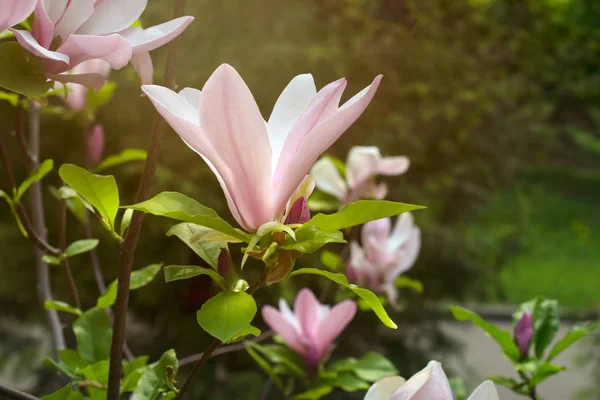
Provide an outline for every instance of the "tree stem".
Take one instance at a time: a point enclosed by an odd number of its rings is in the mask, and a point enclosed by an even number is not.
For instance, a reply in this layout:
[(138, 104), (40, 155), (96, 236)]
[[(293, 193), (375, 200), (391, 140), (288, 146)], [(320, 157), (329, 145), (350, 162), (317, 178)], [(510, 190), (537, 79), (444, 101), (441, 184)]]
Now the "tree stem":
[[(107, 393), (107, 400), (118, 400), (120, 395), (120, 382), (122, 369), (121, 362), (123, 346), (125, 342), (126, 318), (128, 307), (130, 279), (134, 260), (134, 256), (144, 219), (144, 213), (136, 211), (133, 215), (132, 220), (121, 247), (120, 266), (119, 271), (117, 297), (116, 301), (109, 374)], [(149, 197), (159, 159), (160, 149), (165, 128), (165, 122), (157, 112), (154, 119), (148, 153), (143, 173), (138, 188), (136, 202), (146, 201)], [(173, 89), (177, 59), (177, 44), (180, 39), (175, 39), (169, 46), (165, 69), (164, 86)], [(176, 0), (175, 5), (174, 18), (182, 17), (184, 13), (186, 0)]]
[(4, 396), (9, 399), (20, 400), (39, 400), (38, 398), (23, 392), (10, 388), (0, 385), (0, 395)]
[[(81, 305), (77, 287), (75, 283), (69, 263), (68, 258), (64, 258), (60, 263), (61, 271), (67, 285), (71, 303), (80, 309)], [(60, 200), (59, 234), (59, 246), (62, 252), (64, 253), (67, 247), (66, 235), (67, 225), (67, 211), (66, 200)]]

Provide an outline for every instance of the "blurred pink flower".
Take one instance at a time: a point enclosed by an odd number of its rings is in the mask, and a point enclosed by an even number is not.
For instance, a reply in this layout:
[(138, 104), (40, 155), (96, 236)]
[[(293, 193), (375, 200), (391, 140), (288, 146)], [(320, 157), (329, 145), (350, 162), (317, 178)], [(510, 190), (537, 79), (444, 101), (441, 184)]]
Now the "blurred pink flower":
[(29, 15), (33, 12), (38, 0), (2, 0), (0, 3), (0, 32), (20, 23), (29, 17)]
[[(74, 83), (66, 83), (68, 94), (64, 95), (64, 100), (68, 107), (75, 111), (80, 111), (86, 108), (87, 102), (88, 87)], [(111, 70), (109, 62), (99, 59), (86, 61), (73, 68), (72, 73), (76, 75), (81, 74), (96, 74), (103, 77), (106, 81)], [(55, 88), (61, 88), (62, 84), (58, 82), (55, 83)]]
[(303, 357), (309, 367), (315, 367), (326, 357), (334, 341), (356, 315), (356, 304), (349, 300), (344, 301), (331, 308), (325, 305), (321, 305), (312, 292), (305, 288), (300, 291), (295, 300), (293, 313), (283, 298), (279, 304), (279, 311), (272, 306), (263, 306), (262, 311), (263, 319), (289, 346)]
[(343, 204), (362, 199), (382, 199), (386, 197), (388, 189), (384, 183), (376, 184), (372, 178), (378, 175), (386, 175), (391, 176), (400, 175), (406, 172), (410, 164), (409, 159), (403, 156), (391, 157), (382, 157), (380, 151), (377, 147), (356, 146), (351, 149), (346, 160), (346, 174), (345, 181), (340, 172), (331, 159), (325, 157), (317, 161), (310, 172), (318, 189), (337, 198)]
[[(431, 361), (426, 368), (416, 374), (407, 381), (400, 376), (385, 378), (375, 383), (369, 390), (366, 395), (364, 400), (455, 400), (447, 378), (440, 363), (436, 361)], [(490, 381), (485, 381), (475, 390), (467, 400), (500, 400), (494, 384)]]
[(403, 213), (397, 220), (392, 232), (391, 228), (391, 219), (387, 218), (369, 222), (362, 227), (362, 249), (356, 241), (350, 242), (350, 259), (347, 266), (347, 276), (349, 280), (359, 285), (368, 287), (380, 293), (386, 293), (391, 303), (396, 304), (397, 293), (395, 285), (396, 278), (411, 268), (416, 260), (421, 246), (421, 236), (420, 229), (414, 225), (414, 219), (411, 213)]
[(515, 327), (514, 334), (514, 339), (521, 354), (522, 358), (526, 358), (529, 352), (530, 345), (534, 334), (532, 312), (525, 312), (520, 319)]
[(186, 143), (204, 159), (215, 174), (223, 189), (230, 209), (237, 222), (247, 230), (253, 232), (263, 225), (272, 221), (282, 221), (291, 200), (307, 194), (296, 193), (317, 158), (339, 138), (359, 117), (371, 101), (378, 87), (382, 77), (378, 76), (373, 83), (340, 107), (339, 102), (346, 85), (346, 79), (341, 79), (326, 86), (317, 93), (313, 78), (310, 74), (299, 75), (290, 82), (277, 101), (269, 121), (265, 122), (249, 89), (241, 77), (233, 67), (223, 64), (208, 79), (201, 93), (198, 89), (185, 88), (178, 94), (161, 86), (142, 86), (145, 92), (161, 114)]
[(87, 143), (88, 159), (91, 167), (98, 165), (102, 159), (104, 154), (105, 144), (105, 139), (104, 130), (101, 124), (96, 124), (92, 129), (88, 137)]
[(148, 52), (161, 46), (178, 36), (193, 21), (193, 17), (184, 17), (144, 30), (132, 27), (147, 6), (147, 0), (40, 0), (35, 9), (35, 17), (32, 31), (11, 29), (18, 41), (25, 49), (44, 60), (46, 74), (51, 79), (62, 82), (74, 82), (98, 89), (104, 85), (105, 79), (102, 75), (91, 73), (65, 73), (85, 61), (95, 59), (105, 60), (115, 69), (123, 68), (131, 61), (145, 83), (150, 83), (152, 65)]

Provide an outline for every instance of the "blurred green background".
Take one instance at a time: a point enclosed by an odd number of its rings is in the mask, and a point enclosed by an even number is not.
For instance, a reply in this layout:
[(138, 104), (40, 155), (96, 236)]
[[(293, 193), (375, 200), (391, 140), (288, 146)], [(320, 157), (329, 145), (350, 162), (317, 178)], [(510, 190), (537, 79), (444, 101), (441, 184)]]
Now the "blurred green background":
[[(289, 80), (298, 73), (312, 72), (319, 87), (344, 75), (349, 81), (346, 98), (366, 86), (379, 73), (386, 75), (380, 91), (365, 114), (330, 151), (342, 159), (354, 145), (377, 145), (385, 155), (406, 155), (412, 160), (408, 174), (388, 180), (391, 200), (427, 205), (415, 218), (423, 230), (423, 248), (418, 263), (407, 275), (425, 282), (424, 296), (405, 293), (404, 302), (416, 309), (440, 300), (516, 304), (539, 294), (556, 298), (568, 309), (597, 309), (600, 305), (600, 79), (600, 3), (595, 0), (208, 0), (188, 2), (187, 13), (197, 18), (182, 38), (177, 77), (177, 86), (201, 88), (212, 71), (224, 61), (235, 66), (251, 88), (265, 117)], [(158, 279), (151, 287), (132, 294), (133, 352), (151, 352), (154, 357), (173, 346), (181, 356), (200, 351), (208, 340), (196, 325), (194, 312), (211, 293), (210, 283), (202, 279), (167, 285)], [(35, 278), (29, 243), (20, 237), (7, 207), (0, 208), (0, 315), (3, 321), (20, 321), (25, 325), (45, 321), (36, 297)], [(147, 147), (154, 109), (140, 94), (136, 73), (129, 67), (111, 75), (118, 84), (115, 100), (101, 110), (97, 119), (107, 131), (107, 154), (114, 154), (128, 147)], [(165, 140), (155, 191), (176, 190), (195, 198), (231, 219), (218, 183), (204, 163), (169, 130)], [(407, 332), (417, 326), (433, 347), (452, 347), (432, 322), (409, 313), (395, 315), (407, 328), (395, 336), (383, 335), (374, 343), (365, 341), (372, 332), (359, 327), (377, 324), (373, 316), (365, 314), (342, 343), (338, 352), (356, 355), (356, 349), (386, 349), (391, 358), (411, 373), (421, 368), (430, 357), (427, 349), (410, 349)], [(251, 400), (259, 397), (265, 379), (243, 351), (204, 371), (207, 377), (216, 372), (219, 383), (235, 375), (235, 384), (220, 386), (210, 381), (197, 389), (217, 399), (235, 398), (242, 386)], [(47, 112), (42, 121), (42, 158), (84, 164), (82, 126)], [(136, 258), (137, 268), (160, 260), (174, 265), (197, 262), (191, 252), (175, 239), (163, 236), (170, 222), (148, 217)], [(123, 204), (132, 203), (142, 165), (134, 164), (111, 171), (117, 176)], [(118, 247), (96, 226), (96, 233), (102, 240), (99, 250), (107, 282), (117, 277)], [(84, 304), (92, 305), (97, 293), (86, 257), (73, 261), (74, 274), (84, 296)], [(0, 332), (4, 364), (12, 360), (12, 350), (29, 346), (7, 323), (1, 323)], [(151, 0), (142, 20), (146, 27), (166, 20), (171, 15), (172, 1)], [(57, 206), (48, 193), (46, 205), (50, 235), (56, 235)], [(262, 301), (274, 303), (280, 295), (291, 297), (295, 288), (282, 286), (262, 295)], [(160, 83), (166, 50), (154, 51), (155, 78)], [(37, 353), (12, 366), (29, 377)], [(58, 269), (53, 272), (53, 289), (59, 299), (67, 299)], [(13, 115), (8, 105), (0, 104), (0, 117), (11, 127)], [(299, 264), (318, 267), (318, 257), (304, 257)], [(47, 392), (47, 378), (28, 382)], [(74, 240), (82, 235), (75, 226), (70, 232)], [(304, 281), (319, 291), (320, 282)], [(41, 377), (52, 376), (51, 372), (37, 369)], [(249, 274), (258, 273), (258, 267), (248, 266)], [(58, 183), (55, 172), (46, 183)], [(13, 164), (19, 163), (15, 146)]]

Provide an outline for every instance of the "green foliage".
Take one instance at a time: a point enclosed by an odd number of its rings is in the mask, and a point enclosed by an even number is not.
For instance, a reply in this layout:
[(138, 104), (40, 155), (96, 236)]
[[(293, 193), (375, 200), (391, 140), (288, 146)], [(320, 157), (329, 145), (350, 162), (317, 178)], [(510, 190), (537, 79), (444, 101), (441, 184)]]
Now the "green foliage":
[(203, 227), (192, 223), (184, 223), (186, 222), (172, 226), (167, 233), (167, 236), (176, 236), (212, 267), (216, 270), (217, 269), (218, 261), (221, 250), (227, 246), (226, 242), (220, 241), (192, 241), (192, 238), (207, 229)]
[(329, 372), (351, 372), (358, 378), (366, 382), (375, 382), (380, 379), (387, 377), (398, 375), (398, 371), (392, 363), (387, 358), (380, 354), (374, 352), (370, 352), (361, 358), (361, 359), (349, 358), (337, 361), (331, 364), (326, 370)]
[(134, 393), (136, 399), (143, 400), (154, 400), (161, 397), (158, 395), (165, 395), (170, 392), (174, 382), (174, 378), (178, 370), (179, 364), (174, 350), (167, 350), (161, 357), (159, 361), (151, 365), (143, 374), (139, 380), (137, 387)]
[(296, 230), (295, 234), (296, 238), (295, 239), (289, 236), (286, 239), (281, 248), (288, 250), (295, 250), (304, 253), (313, 253), (315, 252), (325, 245), (331, 243), (345, 243), (345, 242), (342, 232), (336, 231), (325, 231), (314, 225), (304, 225)]
[(558, 308), (558, 302), (555, 300), (545, 300), (545, 299), (538, 302), (535, 307), (533, 312), (534, 334), (532, 341), (536, 357), (541, 359), (546, 348), (549, 346), (560, 327), (560, 320)]
[(78, 317), (82, 315), (82, 311), (77, 308), (72, 306), (67, 303), (59, 301), (51, 301), (47, 300), (49, 301), (45, 301), (44, 306), (47, 309), (52, 309), (69, 313), (78, 316)]
[(53, 160), (46, 160), (38, 165), (28, 178), (20, 185), (14, 197), (14, 202), (19, 202), (23, 196), (33, 183), (41, 181), (45, 176), (53, 170), (54, 166)]
[(343, 266), (342, 264), (341, 257), (337, 254), (326, 250), (321, 253), (320, 258), (321, 264), (330, 270), (335, 272), (340, 270)]
[(79, 392), (73, 390), (71, 386), (72, 385), (68, 385), (53, 393), (53, 394), (42, 397), (41, 400), (81, 400), (85, 397)]
[(105, 311), (97, 308), (92, 308), (81, 315), (73, 325), (73, 329), (77, 342), (77, 350), (85, 363), (90, 364), (105, 360), (109, 358), (112, 333), (112, 324), (108, 316)]
[(207, 332), (214, 337), (225, 343), (233, 339), (241, 333), (252, 321), (257, 311), (256, 302), (252, 296), (243, 292), (232, 293), (228, 292), (223, 292), (218, 294), (203, 304), (202, 308), (197, 313), (197, 319), (200, 326)]
[(289, 279), (295, 276), (307, 274), (323, 276), (349, 289), (362, 299), (376, 314), (383, 323), (388, 327), (393, 329), (397, 329), (397, 325), (391, 320), (381, 303), (378, 297), (370, 291), (349, 283), (345, 275), (333, 273), (326, 271), (313, 268), (303, 268), (292, 272), (288, 275), (286, 279)]
[(424, 287), (422, 282), (418, 280), (412, 279), (408, 277), (402, 275), (397, 278), (395, 282), (395, 286), (398, 288), (408, 288), (418, 293), (422, 294), (424, 290)]
[(51, 88), (52, 83), (47, 81), (42, 60), (32, 55), (15, 42), (0, 43), (0, 87), (10, 90), (31, 98), (41, 97)]
[(88, 252), (96, 248), (99, 243), (99, 239), (85, 239), (83, 240), (79, 240), (72, 243), (68, 246), (64, 253), (65, 257), (71, 257)]
[(550, 362), (557, 356), (580, 339), (594, 332), (600, 325), (600, 320), (598, 320), (593, 323), (581, 326), (574, 326), (570, 331), (566, 333), (564, 337), (559, 340), (549, 352), (546, 358), (546, 362)]
[(173, 265), (165, 267), (164, 271), (165, 277), (165, 281), (168, 282), (187, 279), (201, 275), (207, 275), (216, 283), (220, 286), (223, 291), (227, 291), (227, 286), (224, 278), (215, 271), (216, 270), (190, 265)]
[(107, 82), (99, 91), (89, 90), (87, 92), (86, 110), (92, 117), (97, 113), (98, 109), (107, 104), (113, 97), (115, 91), (117, 87), (116, 83), (112, 82)]
[(144, 150), (132, 148), (127, 148), (129, 149), (124, 149), (121, 153), (107, 157), (94, 169), (94, 172), (101, 172), (107, 169), (127, 163), (138, 161), (144, 161), (147, 156), (147, 152)]
[(10, 93), (2, 91), (0, 91), (0, 101), (7, 101), (12, 107), (16, 107), (19, 103), (19, 95), (15, 93)]
[[(162, 264), (151, 264), (139, 270), (133, 271), (130, 277), (130, 290), (135, 290), (143, 287), (149, 284), (155, 277), (162, 268)], [(101, 309), (105, 309), (112, 306), (116, 302), (117, 292), (118, 280), (114, 280), (108, 287), (105, 293), (98, 298), (96, 306)]]

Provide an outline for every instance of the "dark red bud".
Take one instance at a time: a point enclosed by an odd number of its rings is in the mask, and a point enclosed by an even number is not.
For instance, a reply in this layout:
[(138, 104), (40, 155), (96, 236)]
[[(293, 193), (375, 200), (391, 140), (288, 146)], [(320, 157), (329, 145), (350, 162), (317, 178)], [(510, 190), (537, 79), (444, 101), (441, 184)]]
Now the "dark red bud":
[(285, 222), (287, 224), (303, 224), (309, 221), (311, 216), (309, 208), (305, 197), (303, 196), (298, 198), (291, 207)]

